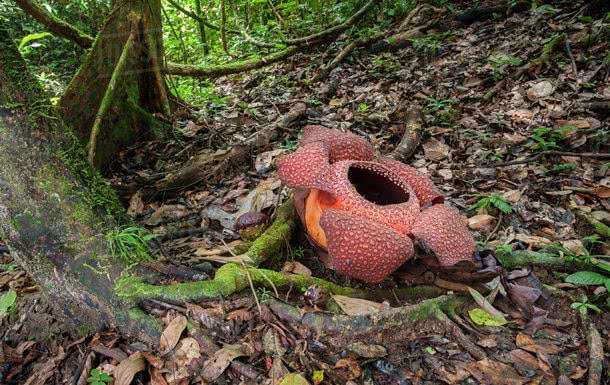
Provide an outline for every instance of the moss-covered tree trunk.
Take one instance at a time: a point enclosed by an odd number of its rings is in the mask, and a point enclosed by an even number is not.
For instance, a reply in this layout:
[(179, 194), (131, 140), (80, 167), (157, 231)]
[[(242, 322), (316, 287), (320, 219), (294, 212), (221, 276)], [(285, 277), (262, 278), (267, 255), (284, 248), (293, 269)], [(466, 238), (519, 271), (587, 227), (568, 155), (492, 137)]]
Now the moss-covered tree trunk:
[(166, 86), (161, 71), (163, 56), (161, 13), (159, 0), (118, 0), (113, 2), (113, 8), (99, 33), (87, 58), (71, 82), (60, 102), (59, 110), (65, 123), (71, 127), (77, 137), (87, 148), (89, 160), (95, 165), (102, 168), (109, 164), (118, 151), (132, 144), (137, 140), (161, 128), (161, 124), (152, 116), (159, 113), (166, 115), (170, 113)]
[(15, 260), (25, 268), (54, 305), (78, 326), (94, 330), (110, 327), (117, 327), (129, 334), (151, 343), (156, 342), (157, 331), (150, 319), (130, 303), (115, 295), (115, 283), (126, 269), (125, 264), (110, 254), (104, 236), (107, 231), (115, 226), (115, 218), (122, 215), (123, 209), (112, 191), (94, 168), (86, 161), (83, 150), (55, 113), (37, 81), (30, 74), (0, 18), (0, 236), (7, 244)]

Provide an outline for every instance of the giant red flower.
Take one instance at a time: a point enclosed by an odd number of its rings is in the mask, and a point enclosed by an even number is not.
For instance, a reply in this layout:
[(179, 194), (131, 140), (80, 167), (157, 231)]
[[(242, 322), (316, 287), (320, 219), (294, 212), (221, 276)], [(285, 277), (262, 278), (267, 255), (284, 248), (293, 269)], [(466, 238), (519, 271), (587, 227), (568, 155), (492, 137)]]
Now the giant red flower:
[(285, 185), (297, 189), (297, 210), (309, 236), (317, 245), (327, 249), (330, 259), (330, 267), (343, 274), (370, 282), (380, 282), (414, 255), (413, 241), (420, 241), (435, 254), (440, 266), (452, 266), (462, 261), (472, 261), (475, 242), (458, 211), (445, 205), (443, 196), (437, 191), (429, 178), (412, 167), (391, 159), (374, 159), (374, 151), (369, 143), (353, 134), (325, 128), (321, 126), (305, 126), (298, 151), (280, 158), (277, 165), (279, 177)]

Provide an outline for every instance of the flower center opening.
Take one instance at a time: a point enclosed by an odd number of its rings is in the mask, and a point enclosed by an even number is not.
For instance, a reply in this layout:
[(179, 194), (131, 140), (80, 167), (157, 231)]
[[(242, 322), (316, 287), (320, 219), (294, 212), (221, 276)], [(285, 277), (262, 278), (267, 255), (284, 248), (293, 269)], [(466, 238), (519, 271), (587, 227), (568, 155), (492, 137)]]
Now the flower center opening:
[(355, 164), (350, 166), (348, 173), (348, 179), (360, 195), (367, 200), (378, 205), (387, 205), (404, 203), (408, 201), (410, 194), (395, 178), (391, 178), (389, 171), (380, 167), (371, 167), (371, 165), (361, 165)]

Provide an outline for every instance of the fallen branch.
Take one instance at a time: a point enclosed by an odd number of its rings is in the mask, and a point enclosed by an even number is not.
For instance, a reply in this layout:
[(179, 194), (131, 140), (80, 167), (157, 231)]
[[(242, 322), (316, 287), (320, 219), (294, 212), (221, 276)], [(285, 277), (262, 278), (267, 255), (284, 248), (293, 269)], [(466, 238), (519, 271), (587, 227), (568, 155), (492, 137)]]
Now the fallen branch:
[(30, 0), (15, 0), (18, 6), (27, 14), (31, 16), (43, 25), (55, 35), (72, 41), (84, 49), (91, 48), (95, 39), (63, 20), (53, 15), (40, 5)]
[(293, 106), (289, 112), (276, 122), (266, 127), (245, 140), (242, 144), (236, 145), (229, 151), (210, 153), (203, 153), (196, 156), (191, 159), (178, 170), (169, 174), (163, 179), (157, 182), (154, 189), (147, 191), (145, 195), (149, 197), (152, 195), (162, 194), (169, 191), (179, 191), (204, 181), (211, 183), (215, 181), (210, 175), (224, 175), (224, 171), (234, 164), (242, 163), (248, 160), (250, 154), (257, 149), (266, 147), (278, 135), (280, 131), (288, 127), (305, 115), (307, 108), (306, 103), (298, 102)]
[(412, 156), (420, 142), (424, 120), (422, 113), (419, 107), (415, 106), (408, 111), (406, 121), (404, 125), (404, 130), (403, 135), (399, 143), (389, 157), (402, 162), (406, 161)]
[(543, 151), (533, 156), (523, 159), (506, 162), (499, 163), (488, 166), (491, 167), (503, 167), (515, 165), (524, 164), (530, 163), (544, 156), (550, 155), (557, 156), (563, 156), (580, 157), (589, 158), (610, 159), (610, 153), (597, 153), (585, 152), (581, 153), (560, 151), (552, 150), (547, 151)]
[(244, 72), (265, 67), (271, 64), (279, 62), (301, 51), (300, 47), (291, 47), (272, 54), (264, 58), (247, 60), (219, 65), (202, 66), (185, 64), (167, 63), (163, 73), (171, 75), (181, 76), (202, 77), (216, 77)]

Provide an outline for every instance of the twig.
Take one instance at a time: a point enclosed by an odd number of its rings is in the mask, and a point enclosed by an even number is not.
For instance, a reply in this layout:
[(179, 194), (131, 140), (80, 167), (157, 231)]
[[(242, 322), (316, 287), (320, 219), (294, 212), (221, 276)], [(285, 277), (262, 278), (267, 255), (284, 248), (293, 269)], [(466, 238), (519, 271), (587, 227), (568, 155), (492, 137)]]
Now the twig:
[(549, 155), (560, 156), (565, 156), (582, 157), (589, 158), (610, 159), (610, 153), (596, 153), (586, 152), (580, 153), (550, 150), (548, 151), (543, 151), (535, 155), (528, 158), (506, 162), (494, 164), (488, 167), (502, 167), (522, 164), (526, 164), (534, 161), (543, 156)]
[(488, 235), (485, 241), (485, 243), (489, 242), (489, 241), (493, 235), (497, 232), (502, 222), (503, 216), (502, 212), (499, 216), (498, 221), (495, 227), (492, 232)]
[(571, 61), (572, 69), (576, 80), (578, 77), (578, 71), (575, 59), (572, 52), (569, 39), (565, 39), (566, 52)]
[[(259, 314), (263, 315), (262, 310), (251, 276), (245, 263), (241, 260), (240, 259), (240, 263), (246, 274), (247, 279), (251, 290), (255, 300), (259, 313)], [(237, 257), (237, 256), (228, 246), (225, 242), (225, 241), (221, 239), (221, 241), (227, 250), (233, 257)], [(264, 277), (268, 280), (266, 276)], [(273, 286), (274, 288), (275, 290), (275, 286)]]

